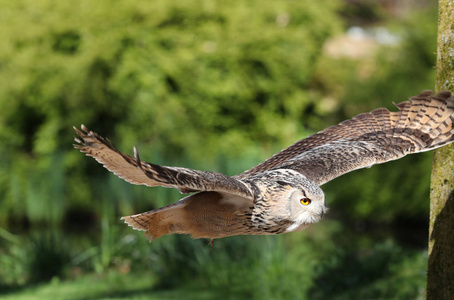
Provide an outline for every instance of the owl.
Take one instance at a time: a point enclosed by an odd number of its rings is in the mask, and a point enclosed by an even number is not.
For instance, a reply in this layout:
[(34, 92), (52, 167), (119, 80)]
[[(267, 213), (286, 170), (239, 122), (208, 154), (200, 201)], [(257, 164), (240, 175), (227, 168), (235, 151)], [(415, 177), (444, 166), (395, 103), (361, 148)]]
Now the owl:
[(104, 167), (129, 183), (151, 187), (158, 186), (178, 189), (181, 193), (189, 195), (168, 206), (121, 218), (134, 229), (143, 231), (150, 241), (168, 234), (188, 234), (195, 238), (214, 239), (237, 235), (268, 235), (299, 231), (321, 220), (327, 211), (324, 194), (320, 186), (350, 171), (398, 159), (408, 154), (431, 150), (453, 142), (454, 98), (448, 90), (435, 95), (430, 91), (424, 91), (409, 100), (396, 105), (398, 110), (394, 112), (381, 108), (354, 117), (299, 141), (249, 170), (231, 177), (216, 172), (202, 171), (179, 167), (162, 166), (142, 161), (134, 146), (134, 157), (121, 153), (110, 142), (82, 125), (81, 130), (74, 128), (80, 138), (75, 138), (77, 149), (101, 163)]

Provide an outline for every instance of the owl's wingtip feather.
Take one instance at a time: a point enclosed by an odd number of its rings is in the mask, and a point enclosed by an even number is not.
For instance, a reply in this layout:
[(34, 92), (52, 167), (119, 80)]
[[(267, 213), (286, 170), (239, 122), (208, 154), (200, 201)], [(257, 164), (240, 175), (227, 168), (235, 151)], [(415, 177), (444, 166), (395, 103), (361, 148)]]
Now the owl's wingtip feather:
[(81, 129), (87, 132), (91, 131), (83, 124), (81, 124)]

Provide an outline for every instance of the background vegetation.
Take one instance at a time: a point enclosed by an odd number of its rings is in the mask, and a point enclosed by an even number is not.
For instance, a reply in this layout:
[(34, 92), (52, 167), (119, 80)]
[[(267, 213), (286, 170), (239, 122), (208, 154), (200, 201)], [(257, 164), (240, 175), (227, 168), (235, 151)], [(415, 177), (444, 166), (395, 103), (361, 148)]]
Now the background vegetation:
[(251, 167), (277, 151), (301, 138), (359, 113), (404, 100), (424, 89), (433, 89), (436, 42), (436, 7), (423, 1), (403, 1), (391, 6), (381, 5), (381, 1), (266, 1), (260, 0), (234, 1), (114, 1), (110, 0), (88, 1), (0, 1), (0, 167), (0, 292), (5, 298), (26, 299), (169, 298), (182, 297), (200, 299), (222, 298), (289, 299), (413, 298), (424, 297), (427, 257), (426, 250), (429, 204), (430, 153), (406, 158), (399, 161), (346, 175), (324, 186), (330, 211), (324, 221), (303, 232), (271, 237), (234, 237), (216, 241), (212, 250), (205, 240), (193, 240), (185, 236), (168, 236), (149, 244), (140, 232), (133, 232), (118, 220), (120, 216), (152, 209), (179, 199), (179, 192), (158, 188), (151, 189), (127, 184), (72, 148), (73, 125), (83, 124), (112, 140), (119, 149), (129, 153), (137, 146), (143, 159), (157, 163), (218, 171), (233, 175)]

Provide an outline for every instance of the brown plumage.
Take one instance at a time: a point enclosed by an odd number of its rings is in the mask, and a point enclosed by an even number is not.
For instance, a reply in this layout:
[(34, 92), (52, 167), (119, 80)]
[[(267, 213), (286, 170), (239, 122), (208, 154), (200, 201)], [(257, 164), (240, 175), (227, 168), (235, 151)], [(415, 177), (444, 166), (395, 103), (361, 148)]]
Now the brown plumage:
[(148, 238), (153, 239), (169, 233), (189, 233), (195, 238), (221, 238), (230, 235), (244, 234), (243, 224), (247, 221), (250, 214), (252, 206), (252, 201), (243, 201), (241, 198), (237, 204), (223, 201), (225, 195), (218, 192), (205, 192), (189, 196), (171, 205), (155, 210), (131, 216), (121, 218), (135, 229), (145, 231)]
[(400, 158), (408, 154), (431, 150), (453, 142), (454, 99), (448, 91), (433, 95), (431, 91), (424, 91), (418, 95), (397, 105), (398, 111), (394, 112), (381, 108), (357, 116), (306, 138), (283, 150), (257, 166), (241, 174), (231, 177), (218, 173), (175, 167), (165, 167), (141, 161), (134, 147), (134, 158), (122, 153), (107, 141), (82, 125), (82, 130), (75, 129), (81, 140), (76, 138), (76, 148), (93, 157), (116, 175), (133, 184), (177, 188), (183, 193), (196, 192), (169, 206), (143, 213), (121, 218), (135, 229), (144, 231), (148, 239), (152, 240), (166, 234), (189, 234), (195, 238), (220, 238), (233, 235), (272, 234), (301, 230), (321, 219), (326, 211), (324, 195), (319, 186), (347, 172)]

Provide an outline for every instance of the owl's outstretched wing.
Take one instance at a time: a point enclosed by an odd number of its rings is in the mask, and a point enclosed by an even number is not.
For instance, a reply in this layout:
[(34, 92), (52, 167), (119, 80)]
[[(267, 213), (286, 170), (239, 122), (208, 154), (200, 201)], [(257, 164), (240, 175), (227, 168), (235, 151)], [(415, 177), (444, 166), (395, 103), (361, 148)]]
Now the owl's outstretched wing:
[(266, 170), (283, 168), (296, 170), (303, 174), (310, 180), (320, 185), (346, 173), (354, 170), (397, 159), (409, 154), (431, 150), (447, 144), (454, 140), (454, 130), (453, 126), (454, 116), (454, 98), (448, 90), (435, 95), (430, 91), (423, 91), (419, 95), (397, 105), (398, 111), (392, 112), (384, 108), (380, 108), (368, 113), (363, 113), (302, 140), (276, 154), (266, 161), (247, 171), (234, 177), (238, 179), (245, 178)]
[(144, 185), (152, 187), (159, 186), (178, 189), (183, 193), (198, 191), (212, 191), (225, 192), (247, 198), (252, 199), (252, 194), (247, 185), (240, 181), (232, 178), (220, 173), (176, 167), (167, 167), (141, 161), (137, 151), (134, 146), (134, 157), (129, 156), (117, 150), (108, 140), (101, 137), (81, 124), (81, 130), (74, 127), (74, 129), (81, 139), (75, 138), (77, 144), (73, 146), (85, 154), (94, 158), (110, 171), (119, 177), (130, 183), (140, 185)]

